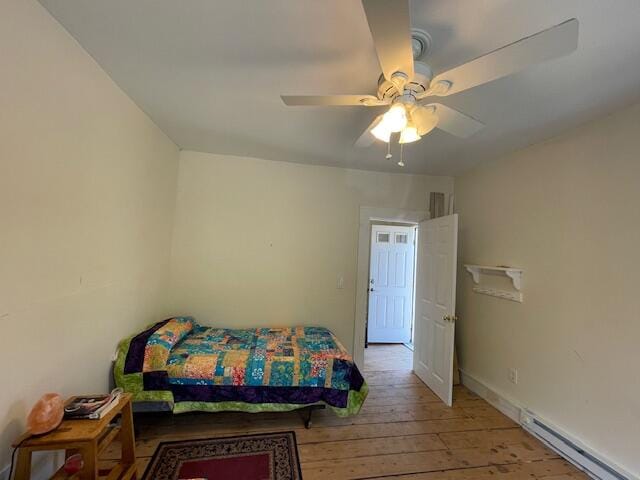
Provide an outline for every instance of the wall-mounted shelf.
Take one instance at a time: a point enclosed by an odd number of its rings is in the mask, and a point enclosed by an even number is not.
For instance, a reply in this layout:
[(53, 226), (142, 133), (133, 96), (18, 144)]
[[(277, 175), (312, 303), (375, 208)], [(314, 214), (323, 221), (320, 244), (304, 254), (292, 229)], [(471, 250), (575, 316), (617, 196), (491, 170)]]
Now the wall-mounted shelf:
[(522, 292), (516, 291), (508, 291), (478, 286), (473, 287), (474, 292), (508, 300), (521, 303), (523, 302), (523, 296)]
[(480, 274), (497, 275), (503, 275), (510, 278), (515, 289), (521, 291), (523, 270), (518, 268), (508, 267), (501, 267), (465, 264), (465, 269), (471, 274), (475, 284), (480, 284)]

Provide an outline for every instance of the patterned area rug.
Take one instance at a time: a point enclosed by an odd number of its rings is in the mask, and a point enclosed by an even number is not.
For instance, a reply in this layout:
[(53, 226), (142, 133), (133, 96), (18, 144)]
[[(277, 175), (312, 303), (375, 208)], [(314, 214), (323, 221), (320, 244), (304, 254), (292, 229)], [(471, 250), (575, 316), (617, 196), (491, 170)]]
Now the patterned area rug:
[(278, 433), (171, 442), (164, 442), (159, 445), (144, 475), (143, 480), (173, 480), (194, 479), (219, 480), (302, 480), (296, 442), (295, 432), (280, 432)]

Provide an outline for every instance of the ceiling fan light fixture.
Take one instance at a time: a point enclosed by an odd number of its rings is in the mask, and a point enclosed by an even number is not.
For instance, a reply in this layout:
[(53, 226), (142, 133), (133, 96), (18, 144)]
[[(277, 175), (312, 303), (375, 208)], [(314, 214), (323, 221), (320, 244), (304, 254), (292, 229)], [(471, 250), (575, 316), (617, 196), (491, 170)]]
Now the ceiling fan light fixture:
[(406, 109), (404, 105), (400, 103), (395, 103), (384, 115), (381, 124), (384, 124), (389, 132), (400, 132), (406, 127), (407, 123), (407, 114)]
[(433, 107), (418, 107), (412, 111), (412, 120), (417, 129), (418, 135), (423, 136), (432, 131), (439, 124), (439, 118)]
[(386, 124), (384, 120), (378, 123), (374, 128), (370, 130), (371, 134), (376, 138), (386, 143), (389, 143), (391, 134), (392, 133)]
[(435, 115), (433, 115), (433, 116), (423, 123), (419, 132), (419, 134), (423, 136), (435, 129), (438, 124), (439, 118)]
[(417, 141), (421, 139), (421, 137), (418, 133), (417, 128), (410, 121), (402, 131), (400, 135), (399, 143), (402, 144), (411, 143)]

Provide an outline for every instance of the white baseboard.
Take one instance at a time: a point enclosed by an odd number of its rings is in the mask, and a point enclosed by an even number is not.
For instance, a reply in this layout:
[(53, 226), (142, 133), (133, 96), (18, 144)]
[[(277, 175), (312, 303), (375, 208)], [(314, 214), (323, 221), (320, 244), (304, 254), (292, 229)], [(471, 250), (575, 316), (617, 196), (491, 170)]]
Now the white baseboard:
[(521, 423), (521, 411), (524, 409), (512, 399), (508, 399), (504, 396), (497, 393), (483, 382), (461, 369), (460, 370), (460, 380), (462, 384), (482, 398), (512, 420), (519, 424)]
[(525, 408), (516, 401), (499, 393), (484, 382), (464, 371), (460, 370), (461, 383), (525, 429), (561, 456), (594, 479), (603, 480), (640, 480), (638, 476), (621, 467), (584, 444), (575, 437), (543, 419)]

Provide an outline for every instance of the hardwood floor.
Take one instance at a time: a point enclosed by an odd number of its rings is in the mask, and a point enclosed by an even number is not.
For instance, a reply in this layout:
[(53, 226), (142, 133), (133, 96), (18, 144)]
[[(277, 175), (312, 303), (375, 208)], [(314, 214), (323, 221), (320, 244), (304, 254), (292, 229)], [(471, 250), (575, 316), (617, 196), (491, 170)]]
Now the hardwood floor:
[[(398, 369), (389, 370), (388, 358), (407, 354), (393, 348), (407, 348), (399, 346), (372, 346), (367, 352), (364, 374), (371, 391), (359, 415), (342, 420), (328, 411), (315, 412), (313, 428), (305, 431), (299, 413), (246, 414), (236, 413), (165, 415), (146, 415), (135, 418), (140, 433), (136, 441), (139, 469), (142, 474), (159, 442), (295, 429), (304, 480), (374, 479), (421, 480), (469, 480), (473, 479), (512, 480), (555, 480), (584, 479), (588, 477), (560, 458), (506, 417), (464, 387), (455, 387), (453, 408), (446, 407), (401, 361), (396, 365)], [(117, 444), (102, 454), (103, 463), (109, 463), (118, 456)]]
[(364, 366), (363, 371), (382, 371), (399, 370), (408, 371), (412, 370), (413, 360), (413, 352), (408, 348), (401, 344), (369, 344), (369, 347), (365, 349)]

